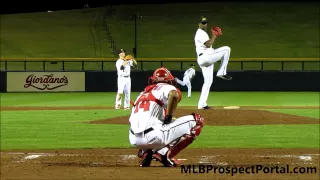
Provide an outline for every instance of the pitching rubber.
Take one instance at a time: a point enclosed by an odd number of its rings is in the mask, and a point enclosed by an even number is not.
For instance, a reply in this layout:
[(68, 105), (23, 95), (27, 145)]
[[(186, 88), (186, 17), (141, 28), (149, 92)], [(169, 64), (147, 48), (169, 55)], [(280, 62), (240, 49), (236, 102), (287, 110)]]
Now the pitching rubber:
[(224, 109), (239, 109), (241, 107), (237, 106), (228, 106), (224, 107)]

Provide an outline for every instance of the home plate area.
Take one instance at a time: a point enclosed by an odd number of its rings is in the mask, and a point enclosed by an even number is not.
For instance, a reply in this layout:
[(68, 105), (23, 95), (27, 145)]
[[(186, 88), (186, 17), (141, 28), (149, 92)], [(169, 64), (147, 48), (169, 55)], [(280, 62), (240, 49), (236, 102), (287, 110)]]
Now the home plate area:
[[(189, 165), (196, 167), (200, 165), (210, 166), (220, 168), (234, 167), (243, 168), (254, 166), (268, 167), (266, 173), (262, 170), (257, 173), (236, 173), (232, 176), (224, 170), (215, 172), (211, 171), (203, 173), (199, 173), (199, 169), (192, 169), (184, 171), (181, 167), (168, 168), (164, 167), (158, 161), (153, 161), (150, 167), (138, 167), (137, 149), (93, 149), (71, 150), (64, 150), (13, 152), (1, 151), (1, 177), (13, 179), (182, 179), (213, 178), (215, 176), (224, 177), (224, 179), (234, 178), (239, 179), (255, 179), (259, 178), (278, 179), (293, 179), (297, 178), (304, 179), (318, 179), (319, 175), (319, 149), (225, 149), (221, 148), (209, 149), (199, 149), (191, 148), (183, 150), (177, 157), (182, 160), (182, 164), (186, 169)], [(305, 168), (299, 174), (289, 173), (276, 174), (276, 172), (270, 173), (268, 169), (275, 166), (282, 167), (289, 167), (291, 171), (296, 167)], [(306, 168), (316, 167), (317, 172), (312, 172)]]

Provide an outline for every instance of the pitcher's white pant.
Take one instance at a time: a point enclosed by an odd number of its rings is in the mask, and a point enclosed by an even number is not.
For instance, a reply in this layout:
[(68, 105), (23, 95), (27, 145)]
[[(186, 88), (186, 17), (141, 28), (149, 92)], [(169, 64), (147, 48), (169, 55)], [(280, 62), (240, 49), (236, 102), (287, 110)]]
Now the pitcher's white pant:
[(196, 121), (193, 115), (186, 115), (188, 116), (183, 116), (179, 118), (178, 118), (171, 123), (169, 124), (158, 124), (153, 126), (154, 130), (146, 134), (142, 133), (136, 134), (132, 134), (129, 129), (129, 138), (130, 144), (135, 146), (145, 151), (149, 149), (151, 149), (163, 155), (165, 155), (168, 150), (167, 145), (172, 143), (174, 142), (185, 134), (190, 134), (191, 127), (192, 128), (196, 126)]
[(182, 81), (177, 78), (176, 79), (177, 83), (178, 83), (182, 86), (187, 86), (188, 90), (188, 97), (191, 97), (191, 92), (192, 88), (190, 80), (187, 76), (184, 76), (183, 81)]
[(226, 46), (223, 46), (212, 51), (203, 53), (203, 55), (199, 56), (197, 60), (197, 61), (199, 65), (202, 70), (202, 72), (204, 79), (204, 83), (201, 92), (200, 98), (198, 104), (198, 108), (201, 108), (207, 106), (207, 101), (211, 86), (213, 81), (214, 63), (218, 61), (222, 58), (221, 62), (220, 67), (217, 73), (217, 76), (226, 75), (227, 67), (228, 64), (231, 51), (230, 47)]
[[(131, 86), (131, 78), (129, 77), (118, 77), (117, 86), (118, 84), (118, 89), (117, 93), (119, 93), (124, 94), (125, 98), (124, 99), (124, 108), (126, 108), (130, 107), (130, 102)], [(117, 96), (115, 104), (121, 106), (122, 99), (120, 97), (119, 101)]]

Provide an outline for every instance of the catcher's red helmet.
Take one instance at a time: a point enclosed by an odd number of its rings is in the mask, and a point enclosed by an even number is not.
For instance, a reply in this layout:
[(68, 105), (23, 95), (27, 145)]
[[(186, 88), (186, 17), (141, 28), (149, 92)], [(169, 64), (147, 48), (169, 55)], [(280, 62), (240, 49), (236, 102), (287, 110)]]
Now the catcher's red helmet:
[(172, 85), (176, 85), (176, 82), (174, 77), (169, 70), (164, 67), (162, 67), (157, 69), (156, 69), (151, 77), (149, 77), (149, 84), (163, 83), (167, 83)]

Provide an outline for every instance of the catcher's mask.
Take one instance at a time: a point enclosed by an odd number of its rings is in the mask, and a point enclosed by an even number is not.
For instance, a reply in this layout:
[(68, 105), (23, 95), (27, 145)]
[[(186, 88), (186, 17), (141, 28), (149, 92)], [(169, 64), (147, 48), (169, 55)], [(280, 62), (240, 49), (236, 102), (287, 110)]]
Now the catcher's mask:
[(151, 77), (149, 77), (149, 82), (147, 83), (151, 84), (164, 83), (170, 84), (176, 86), (176, 82), (174, 77), (170, 72), (169, 70), (163, 67), (156, 69)]

